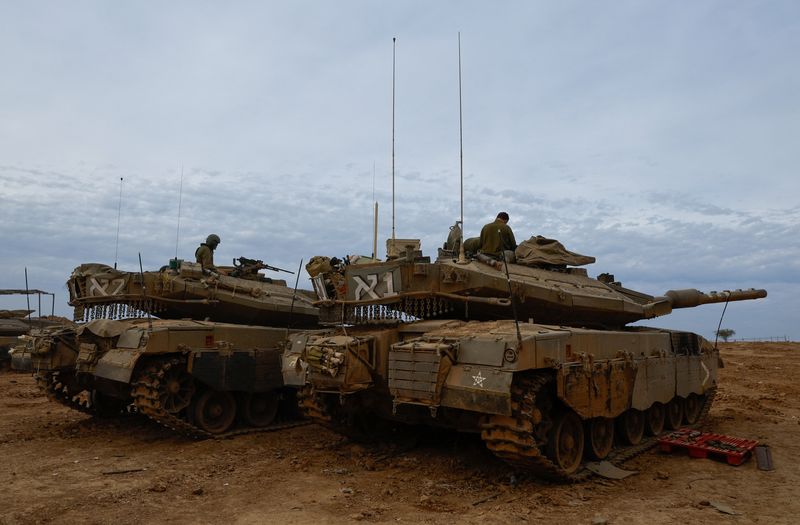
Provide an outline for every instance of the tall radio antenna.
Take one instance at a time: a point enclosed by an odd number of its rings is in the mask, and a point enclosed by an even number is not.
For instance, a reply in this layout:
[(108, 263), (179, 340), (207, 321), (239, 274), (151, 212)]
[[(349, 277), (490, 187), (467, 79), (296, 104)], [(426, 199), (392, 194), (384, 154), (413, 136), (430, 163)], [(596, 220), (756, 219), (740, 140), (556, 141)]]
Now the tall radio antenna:
[(378, 203), (375, 197), (375, 163), (373, 160), (373, 168), (372, 191), (372, 196), (374, 205), (373, 218), (373, 243), (372, 258), (375, 259), (377, 258), (377, 246), (378, 224)]
[(459, 107), (459, 130), (460, 152), (460, 212), (461, 234), (459, 245), (459, 251), (458, 264), (467, 264), (464, 247), (464, 204), (463, 181), (463, 130), (462, 107), (462, 86), (461, 63), (461, 45), (460, 32), (458, 32), (458, 61)]
[(392, 241), (395, 241), (395, 82), (396, 60), (396, 37), (393, 37), (393, 59), (392, 82)]
[(115, 252), (114, 261), (114, 269), (117, 269), (118, 255), (119, 234), (120, 228), (121, 209), (122, 203), (122, 198), (123, 178), (120, 176), (119, 200), (118, 205), (118, 216), (116, 232)]
[(184, 168), (181, 164), (181, 173), (179, 189), (178, 215), (177, 220), (176, 244), (175, 253), (175, 259), (177, 260), (178, 256), (178, 252), (180, 231), (181, 211), (182, 199), (182, 188), (184, 176)]

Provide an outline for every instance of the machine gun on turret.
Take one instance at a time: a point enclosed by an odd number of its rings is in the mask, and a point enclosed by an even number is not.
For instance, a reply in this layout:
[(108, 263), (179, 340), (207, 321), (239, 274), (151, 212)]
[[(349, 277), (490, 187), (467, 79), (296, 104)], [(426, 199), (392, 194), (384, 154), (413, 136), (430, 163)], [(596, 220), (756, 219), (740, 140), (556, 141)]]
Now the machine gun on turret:
[(266, 264), (262, 260), (250, 259), (245, 257), (233, 258), (233, 263), (234, 269), (230, 271), (228, 275), (239, 278), (246, 279), (271, 282), (271, 280), (258, 273), (262, 269), (280, 272), (285, 272), (290, 274), (294, 274), (294, 272), (284, 269)]

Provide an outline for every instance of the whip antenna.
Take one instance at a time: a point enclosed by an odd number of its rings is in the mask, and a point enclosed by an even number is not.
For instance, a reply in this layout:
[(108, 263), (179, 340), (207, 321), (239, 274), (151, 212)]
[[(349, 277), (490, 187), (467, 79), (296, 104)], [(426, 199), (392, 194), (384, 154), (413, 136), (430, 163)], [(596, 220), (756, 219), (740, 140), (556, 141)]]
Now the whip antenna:
[(176, 244), (175, 252), (175, 256), (176, 262), (178, 257), (178, 252), (180, 229), (181, 212), (182, 198), (182, 189), (184, 174), (184, 169), (182, 164), (181, 169), (181, 173), (179, 189), (178, 215), (177, 221)]
[(141, 255), (140, 251), (138, 255), (139, 262), (141, 283), (142, 291), (143, 305), (145, 310), (147, 314), (149, 333), (153, 332), (152, 319), (150, 309), (150, 302), (147, 297), (146, 290), (146, 284), (143, 272), (143, 268)]
[(295, 300), (297, 296), (297, 291), (299, 283), (299, 279), (303, 264), (303, 259), (301, 258), (296, 277), (296, 281), (294, 286), (288, 319), (287, 322), (287, 338), (291, 327), (293, 311), (294, 307)]
[(120, 223), (122, 200), (122, 195), (123, 179), (124, 178), (120, 177), (119, 201), (118, 208), (118, 216), (116, 232), (116, 241), (115, 250), (114, 265), (114, 269), (117, 269), (118, 255), (118, 247), (119, 239)]
[(512, 309), (513, 316), (515, 325), (518, 344), (519, 345), (518, 352), (522, 350), (522, 338), (519, 325), (517, 309), (516, 304), (516, 296), (514, 295), (512, 285), (508, 268), (508, 260), (504, 256), (504, 266), (505, 272)]
[[(28, 276), (27, 267), (24, 268), (25, 284), (25, 288), (27, 307), (28, 312), (27, 315), (29, 323), (31, 319), (30, 313), (31, 315), (30, 306), (30, 293), (28, 283)], [(42, 312), (39, 312), (40, 317)]]
[(373, 243), (372, 258), (375, 259), (377, 258), (377, 246), (378, 224), (378, 203), (375, 197), (375, 162), (373, 162), (373, 181), (372, 196), (374, 205), (373, 218)]
[(716, 350), (722, 322), (730, 299), (730, 294), (728, 291), (726, 299), (721, 316), (719, 321), (717, 331), (716, 329), (715, 336), (714, 347)]
[(461, 63), (461, 45), (460, 32), (458, 32), (458, 62), (459, 96), (459, 130), (460, 152), (460, 213), (461, 233), (459, 245), (459, 251), (458, 264), (467, 264), (464, 248), (464, 205), (463, 182), (463, 131), (462, 108), (462, 86)]
[(396, 46), (396, 37), (393, 37), (393, 57), (392, 80), (392, 241), (395, 241), (395, 96)]

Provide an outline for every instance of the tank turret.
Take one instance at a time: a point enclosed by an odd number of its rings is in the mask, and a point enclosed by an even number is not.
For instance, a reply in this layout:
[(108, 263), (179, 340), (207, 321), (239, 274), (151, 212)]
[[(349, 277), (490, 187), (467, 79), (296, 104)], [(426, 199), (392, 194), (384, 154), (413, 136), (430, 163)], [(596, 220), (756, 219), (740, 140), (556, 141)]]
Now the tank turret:
[(76, 321), (87, 321), (95, 319), (119, 319), (141, 317), (150, 314), (163, 319), (192, 319), (276, 327), (314, 327), (319, 313), (311, 303), (315, 298), (311, 292), (302, 290), (293, 291), (284, 280), (266, 278), (259, 269), (274, 269), (260, 261), (239, 257), (231, 267), (220, 266), (217, 273), (204, 272), (199, 264), (185, 261), (176, 261), (158, 271), (136, 272), (120, 271), (103, 264), (83, 264), (73, 271), (67, 283)]
[(520, 320), (556, 325), (619, 329), (630, 323), (669, 314), (673, 309), (690, 308), (709, 303), (749, 300), (766, 297), (767, 291), (754, 289), (704, 293), (694, 289), (669, 291), (662, 296), (654, 296), (623, 287), (612, 275), (605, 274), (591, 279), (584, 267), (508, 264), (481, 256), (461, 265), (451, 257), (440, 257), (433, 262), (421, 257), (410, 256), (379, 263), (344, 265), (314, 276), (323, 322), (340, 323), (344, 320), (351, 323), (404, 317), (417, 319), (452, 318), (471, 320), (513, 319), (512, 303)]

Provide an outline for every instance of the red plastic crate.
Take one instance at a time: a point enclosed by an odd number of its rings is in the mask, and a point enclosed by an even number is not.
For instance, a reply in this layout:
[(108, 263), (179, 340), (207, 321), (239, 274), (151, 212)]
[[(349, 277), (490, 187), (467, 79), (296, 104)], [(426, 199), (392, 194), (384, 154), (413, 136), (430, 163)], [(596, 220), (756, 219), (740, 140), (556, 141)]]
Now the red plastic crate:
[(708, 432), (703, 432), (686, 428), (682, 428), (659, 438), (658, 442), (661, 450), (670, 453), (674, 448), (686, 449), (690, 457), (705, 458), (711, 455), (723, 456), (729, 465), (740, 465), (748, 458), (759, 441), (739, 438)]

